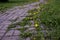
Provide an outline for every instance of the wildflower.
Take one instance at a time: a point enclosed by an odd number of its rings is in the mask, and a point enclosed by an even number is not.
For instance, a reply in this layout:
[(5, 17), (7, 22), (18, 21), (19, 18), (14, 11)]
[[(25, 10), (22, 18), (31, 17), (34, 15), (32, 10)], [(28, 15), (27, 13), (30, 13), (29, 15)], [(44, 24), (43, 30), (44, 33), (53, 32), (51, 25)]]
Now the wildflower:
[(37, 27), (40, 25), (36, 24), (33, 26)]
[(38, 12), (34, 12), (36, 13), (32, 13), (34, 14), (38, 14)]
[(32, 14), (36, 14), (38, 13), (34, 13)]

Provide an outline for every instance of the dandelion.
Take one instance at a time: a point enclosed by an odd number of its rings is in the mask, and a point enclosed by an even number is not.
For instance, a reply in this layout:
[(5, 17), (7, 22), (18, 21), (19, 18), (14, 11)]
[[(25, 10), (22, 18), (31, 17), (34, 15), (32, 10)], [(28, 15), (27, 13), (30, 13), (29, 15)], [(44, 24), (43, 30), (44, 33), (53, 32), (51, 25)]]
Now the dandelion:
[(32, 13), (34, 14), (38, 14), (38, 12), (34, 12), (36, 13)]
[(36, 24), (33, 26), (37, 27), (40, 25)]
[(32, 13), (35, 14), (37, 13)]

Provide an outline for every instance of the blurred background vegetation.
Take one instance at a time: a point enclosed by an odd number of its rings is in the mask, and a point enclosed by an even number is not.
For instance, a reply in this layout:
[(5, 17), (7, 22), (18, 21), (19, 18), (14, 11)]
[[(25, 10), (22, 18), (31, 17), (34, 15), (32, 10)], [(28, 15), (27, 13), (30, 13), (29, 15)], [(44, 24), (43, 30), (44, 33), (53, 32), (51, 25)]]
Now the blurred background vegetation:
[(0, 0), (0, 11), (6, 10), (8, 8), (15, 7), (13, 6), (18, 6), (30, 3), (39, 1), (37, 0)]

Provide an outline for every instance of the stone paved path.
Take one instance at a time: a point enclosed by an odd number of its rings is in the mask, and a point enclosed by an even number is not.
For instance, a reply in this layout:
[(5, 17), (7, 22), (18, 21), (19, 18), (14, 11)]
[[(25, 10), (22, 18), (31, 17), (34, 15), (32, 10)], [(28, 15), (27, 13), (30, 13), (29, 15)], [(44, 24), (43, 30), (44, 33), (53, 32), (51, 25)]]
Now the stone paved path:
[[(19, 35), (20, 32), (18, 30), (10, 30), (9, 32), (5, 33), (6, 32), (7, 28), (12, 22), (10, 22), (16, 19), (18, 20), (14, 22), (18, 22), (21, 21), (23, 18), (25, 18), (26, 15), (28, 15), (28, 13), (27, 12), (28, 10), (31, 10), (35, 8), (39, 8), (39, 5), (38, 4), (39, 4), (39, 2), (35, 2), (36, 3), (28, 4), (28, 5), (24, 5), (24, 6), (17, 6), (17, 7), (15, 7), (13, 9), (11, 9), (5, 12), (5, 14), (0, 14), (0, 40), (18, 40), (19, 39), (19, 36), (16, 36)], [(36, 6), (37, 4), (38, 6)], [(9, 36), (9, 35), (11, 35)], [(18, 18), (18, 19), (17, 18)], [(5, 34), (5, 35), (4, 35)], [(15, 36), (14, 36), (15, 35)]]
[[(12, 22), (13, 20), (14, 22), (14, 23), (18, 22), (25, 18), (28, 14), (28, 12), (27, 14), (28, 10), (31, 10), (35, 8), (39, 8), (39, 3), (41, 3), (41, 2), (44, 3), (43, 0), (40, 0), (40, 2), (34, 2), (36, 3), (29, 4), (22, 6), (18, 6), (11, 9), (10, 9), (3, 14), (0, 14), (0, 40), (19, 40), (19, 36), (18, 36), (20, 33), (20, 31), (16, 30), (13, 29), (6, 33), (7, 28)], [(30, 40), (28, 39), (30, 38), (26, 39), (26, 40)], [(21, 38), (20, 40), (22, 40)], [(18, 20), (16, 20), (16, 19), (17, 19)], [(15, 21), (14, 21), (14, 20), (15, 20)]]

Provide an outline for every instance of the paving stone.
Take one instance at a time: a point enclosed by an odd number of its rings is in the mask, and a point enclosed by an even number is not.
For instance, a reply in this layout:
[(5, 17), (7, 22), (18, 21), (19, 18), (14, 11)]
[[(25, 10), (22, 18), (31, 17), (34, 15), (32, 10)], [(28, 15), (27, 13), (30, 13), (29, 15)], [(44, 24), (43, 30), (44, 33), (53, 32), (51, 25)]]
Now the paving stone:
[(11, 30), (7, 32), (5, 36), (9, 36), (8, 35), (12, 36), (14, 31), (15, 30)]
[(15, 31), (13, 35), (20, 35), (20, 31), (16, 30)]
[(0, 36), (3, 36), (6, 31), (7, 30), (0, 29)]
[(9, 25), (6, 25), (1, 28), (2, 29), (6, 30), (7, 29)]
[(26, 37), (26, 40), (30, 40), (29, 36), (27, 39)]
[(5, 37), (1, 40), (19, 40), (19, 36), (11, 36), (9, 37)]
[(0, 24), (0, 29), (7, 29), (7, 27), (12, 23), (9, 21), (4, 21), (4, 22)]
[(5, 22), (1, 23), (1, 25), (5, 25), (9, 24), (7, 25), (11, 24), (11, 22), (7, 20), (8, 21), (3, 21)]
[(17, 25), (16, 25), (15, 29), (19, 28), (23, 28), (21, 26)]
[(1, 40), (1, 35), (0, 38)]

